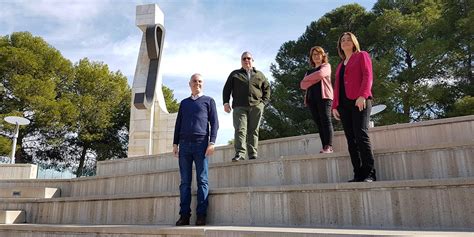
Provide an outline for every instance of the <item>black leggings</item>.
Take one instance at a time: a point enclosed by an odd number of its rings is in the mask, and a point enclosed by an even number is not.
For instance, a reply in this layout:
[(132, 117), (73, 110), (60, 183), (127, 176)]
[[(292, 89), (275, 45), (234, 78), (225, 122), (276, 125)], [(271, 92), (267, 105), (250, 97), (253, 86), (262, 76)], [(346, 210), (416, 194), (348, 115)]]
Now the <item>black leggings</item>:
[(338, 109), (346, 137), (351, 160), (354, 171), (354, 178), (358, 180), (362, 180), (371, 176), (375, 181), (376, 177), (376, 172), (374, 166), (374, 158), (371, 146), (370, 138), (368, 134), (368, 127), (372, 105), (372, 101), (369, 98), (366, 102), (366, 108), (361, 111), (355, 105), (355, 100), (348, 100), (346, 103), (342, 102)]
[(318, 128), (321, 141), (323, 149), (326, 145), (332, 146), (333, 132), (333, 127), (331, 117), (331, 112), (332, 100), (328, 99), (317, 99), (308, 103), (308, 107), (316, 124)]

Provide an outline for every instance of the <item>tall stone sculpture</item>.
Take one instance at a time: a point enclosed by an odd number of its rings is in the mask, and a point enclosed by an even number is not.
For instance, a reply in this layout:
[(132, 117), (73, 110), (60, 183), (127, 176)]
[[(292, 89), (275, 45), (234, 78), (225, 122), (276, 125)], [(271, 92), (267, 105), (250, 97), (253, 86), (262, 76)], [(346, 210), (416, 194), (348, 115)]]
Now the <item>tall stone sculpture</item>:
[(132, 89), (132, 104), (130, 120), (128, 157), (148, 155), (170, 152), (172, 149), (173, 129), (177, 114), (169, 114), (167, 110), (162, 90), (162, 78), (160, 68), (160, 64), (163, 48), (165, 31), (164, 26), (164, 15), (160, 8), (155, 4), (137, 6), (136, 11), (136, 24), (143, 32)]

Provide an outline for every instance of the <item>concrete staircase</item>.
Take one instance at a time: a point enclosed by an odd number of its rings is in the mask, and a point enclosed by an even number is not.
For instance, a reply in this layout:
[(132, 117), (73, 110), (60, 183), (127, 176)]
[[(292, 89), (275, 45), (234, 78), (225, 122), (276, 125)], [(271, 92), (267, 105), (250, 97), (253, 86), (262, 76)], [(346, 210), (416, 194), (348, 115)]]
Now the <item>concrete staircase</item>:
[[(219, 147), (210, 161), (210, 203), (208, 221), (209, 227), (172, 227), (178, 217), (179, 205), (179, 176), (176, 159), (169, 154), (98, 162), (98, 176), (66, 180), (0, 180), (0, 210), (20, 210), (26, 213), (26, 224), (0, 225), (0, 236), (232, 236), (474, 236), (474, 115), (409, 124), (401, 124), (374, 128), (369, 131), (373, 144), (379, 181), (372, 183), (347, 183), (353, 174), (342, 132), (336, 132), (334, 142), (335, 154), (319, 154), (320, 144), (317, 134), (262, 141), (260, 145), (260, 160), (231, 163), (233, 148), (229, 146)], [(52, 187), (56, 189), (53, 195), (44, 195), (45, 191)], [(42, 195), (26, 195), (27, 190), (34, 190)], [(13, 194), (23, 193), (21, 197)]]

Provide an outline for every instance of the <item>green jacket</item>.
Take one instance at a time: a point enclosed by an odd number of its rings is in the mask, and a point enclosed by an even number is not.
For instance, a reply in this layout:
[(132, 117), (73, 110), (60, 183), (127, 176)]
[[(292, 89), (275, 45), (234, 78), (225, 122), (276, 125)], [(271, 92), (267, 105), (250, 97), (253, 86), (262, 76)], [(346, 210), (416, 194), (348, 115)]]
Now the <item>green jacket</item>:
[(248, 78), (247, 73), (245, 69), (241, 68), (230, 73), (223, 90), (223, 103), (229, 103), (230, 98), (231, 94), (233, 98), (232, 107), (233, 108), (241, 106), (255, 106), (261, 103), (267, 104), (270, 99), (270, 85), (267, 79), (262, 72), (252, 68), (251, 72), (250, 81)]

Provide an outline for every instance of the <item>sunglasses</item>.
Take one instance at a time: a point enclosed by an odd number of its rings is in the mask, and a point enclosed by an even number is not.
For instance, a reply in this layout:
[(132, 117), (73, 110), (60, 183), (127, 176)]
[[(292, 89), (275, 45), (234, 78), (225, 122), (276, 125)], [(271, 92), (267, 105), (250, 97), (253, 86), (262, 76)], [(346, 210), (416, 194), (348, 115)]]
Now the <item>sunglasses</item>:
[(248, 60), (252, 60), (252, 58), (250, 57), (244, 57), (243, 56), (242, 61)]

